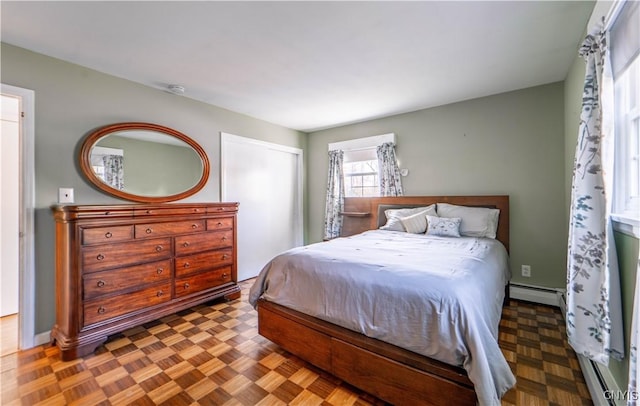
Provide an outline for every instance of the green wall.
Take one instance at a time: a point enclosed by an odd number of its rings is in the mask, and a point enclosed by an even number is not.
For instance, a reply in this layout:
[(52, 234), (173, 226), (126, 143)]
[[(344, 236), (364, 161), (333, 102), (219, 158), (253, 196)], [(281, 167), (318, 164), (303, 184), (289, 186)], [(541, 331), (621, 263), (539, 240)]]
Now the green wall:
[(211, 166), (210, 178), (202, 191), (184, 201), (197, 202), (220, 201), (220, 131), (299, 148), (306, 150), (306, 134), (210, 105), (155, 89), (10, 45), (1, 43), (0, 66), (3, 83), (35, 91), (35, 242), (36, 280), (35, 333), (49, 331), (55, 322), (55, 231), (50, 206), (56, 203), (58, 187), (74, 187), (76, 204), (116, 204), (125, 202), (111, 197), (92, 187), (81, 175), (77, 159), (82, 139), (94, 129), (111, 123), (137, 121), (151, 122), (175, 129), (189, 136), (201, 145), (208, 155)]
[(618, 232), (614, 233), (620, 269), (622, 304), (623, 308), (623, 316), (626, 357), (622, 361), (610, 360), (609, 369), (621, 389), (625, 390), (628, 386), (628, 376), (629, 356), (632, 314), (636, 281), (637, 265), (639, 246), (639, 240), (633, 236), (629, 236)]
[[(323, 214), (327, 167), (327, 143), (393, 132), (397, 137), (396, 153), (401, 167), (409, 170), (409, 175), (403, 179), (405, 195), (443, 195), (506, 194), (510, 196), (510, 240), (513, 281), (551, 287), (564, 287), (565, 280), (566, 234), (564, 201), (564, 132), (563, 83), (547, 85), (491, 96), (347, 126), (311, 133), (308, 142), (308, 167), (311, 175), (308, 179), (309, 201), (309, 238), (317, 242), (322, 238)], [(526, 279), (520, 275), (521, 264), (531, 264), (532, 276)]]
[[(622, 361), (610, 360), (609, 370), (621, 389), (626, 390), (628, 383), (628, 360), (631, 324), (637, 267), (639, 240), (635, 237), (618, 232), (614, 234), (619, 263), (622, 301), (625, 345), (626, 357)], [(564, 174), (565, 180), (565, 212), (567, 228), (568, 229), (570, 200), (571, 196), (571, 186), (573, 171), (573, 164), (577, 140), (585, 71), (585, 62), (578, 56), (576, 51), (576, 57), (565, 80), (565, 170)]]

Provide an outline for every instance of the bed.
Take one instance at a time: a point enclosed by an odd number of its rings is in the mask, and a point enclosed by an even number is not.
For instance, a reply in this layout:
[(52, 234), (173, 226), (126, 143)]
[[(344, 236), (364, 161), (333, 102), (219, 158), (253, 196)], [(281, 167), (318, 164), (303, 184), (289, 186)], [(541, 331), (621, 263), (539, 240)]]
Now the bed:
[[(508, 196), (431, 197), (360, 198), (347, 201), (344, 214), (346, 235), (342, 238), (290, 250), (274, 258), (260, 273), (250, 292), (250, 302), (257, 308), (260, 334), (301, 358), (349, 383), (393, 404), (497, 404), (504, 393), (516, 383), (497, 343), (498, 326), (508, 275)], [(425, 212), (419, 210), (440, 202), (443, 214), (447, 208), (476, 207), (488, 208), (496, 217), (497, 225), (492, 238), (462, 236), (454, 238), (390, 230), (380, 231), (379, 227), (388, 222), (384, 214), (401, 207), (421, 214), (403, 218), (404, 228), (412, 229), (405, 221), (410, 217), (423, 218)]]

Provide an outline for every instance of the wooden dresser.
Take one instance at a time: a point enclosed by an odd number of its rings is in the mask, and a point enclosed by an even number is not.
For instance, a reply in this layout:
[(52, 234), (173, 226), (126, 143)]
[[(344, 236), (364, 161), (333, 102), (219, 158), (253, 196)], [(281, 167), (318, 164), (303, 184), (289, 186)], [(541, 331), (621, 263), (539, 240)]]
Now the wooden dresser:
[(237, 284), (236, 221), (238, 203), (195, 203), (191, 204), (153, 204), (98, 206), (56, 206), (52, 208), (56, 223), (56, 323), (52, 331), (52, 340), (56, 342), (65, 361), (90, 354), (111, 335), (129, 328), (217, 298), (235, 299), (240, 297), (240, 290)]

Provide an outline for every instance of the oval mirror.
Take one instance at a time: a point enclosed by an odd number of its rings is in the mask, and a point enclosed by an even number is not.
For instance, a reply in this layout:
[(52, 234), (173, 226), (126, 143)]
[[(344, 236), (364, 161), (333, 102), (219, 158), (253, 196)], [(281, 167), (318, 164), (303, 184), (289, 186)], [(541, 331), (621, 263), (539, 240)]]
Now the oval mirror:
[(103, 191), (116, 197), (137, 202), (154, 203), (168, 202), (182, 199), (194, 194), (203, 188), (209, 176), (209, 162), (205, 152), (198, 144), (186, 135), (167, 127), (148, 123), (131, 122), (109, 125), (92, 132), (83, 143), (80, 153), (80, 168), (89, 181)]

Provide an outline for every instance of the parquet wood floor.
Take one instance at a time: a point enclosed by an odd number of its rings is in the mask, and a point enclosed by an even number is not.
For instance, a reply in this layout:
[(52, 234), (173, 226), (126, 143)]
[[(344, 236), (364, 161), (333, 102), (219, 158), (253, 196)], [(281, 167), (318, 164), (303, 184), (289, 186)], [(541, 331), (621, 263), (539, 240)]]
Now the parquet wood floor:
[(0, 357), (16, 352), (18, 348), (18, 315), (16, 314), (0, 317)]
[[(7, 405), (248, 405), (385, 405), (381, 401), (327, 374), (291, 355), (257, 334), (257, 314), (245, 300), (252, 281), (242, 283), (242, 300), (199, 306), (126, 331), (111, 338), (92, 355), (69, 362), (62, 362), (56, 347), (46, 345), (1, 357), (0, 404)], [(500, 345), (518, 381), (517, 386), (504, 396), (501, 405), (587, 405), (592, 404), (575, 355), (567, 343), (563, 319), (558, 309), (511, 300), (504, 309), (500, 330)]]

